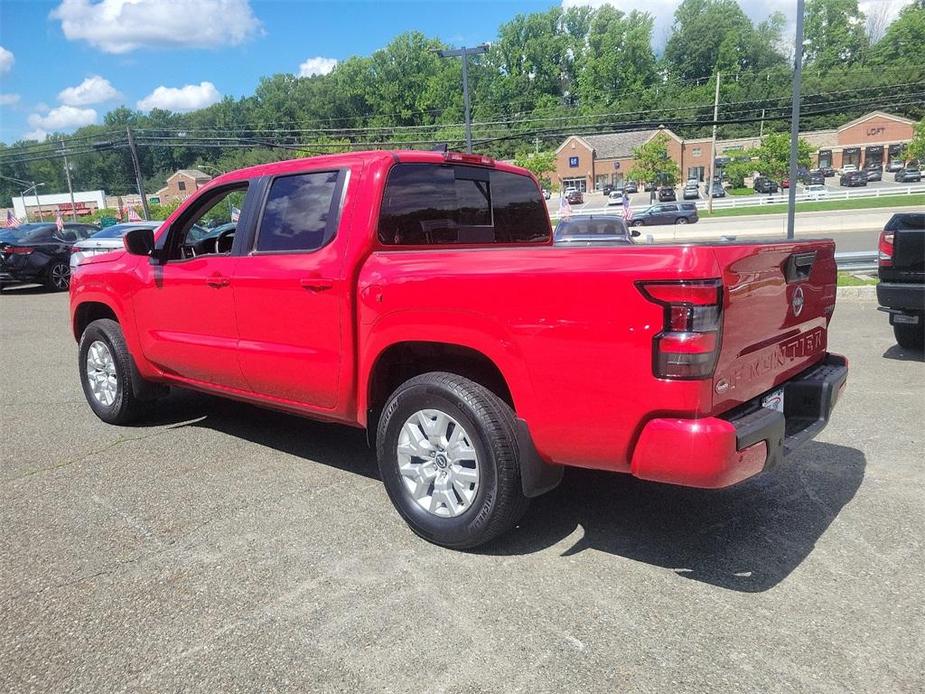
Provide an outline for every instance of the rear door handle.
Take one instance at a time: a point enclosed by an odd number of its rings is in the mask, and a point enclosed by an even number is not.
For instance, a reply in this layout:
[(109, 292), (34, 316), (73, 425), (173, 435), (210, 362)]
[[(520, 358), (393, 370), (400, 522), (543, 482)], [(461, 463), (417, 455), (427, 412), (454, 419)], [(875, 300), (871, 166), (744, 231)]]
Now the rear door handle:
[(331, 280), (318, 278), (302, 278), (300, 281), (301, 286), (304, 288), (314, 292), (319, 292), (329, 290), (333, 288), (333, 283)]
[(230, 279), (226, 277), (216, 275), (206, 279), (206, 283), (210, 286), (214, 288), (221, 288), (230, 285)]

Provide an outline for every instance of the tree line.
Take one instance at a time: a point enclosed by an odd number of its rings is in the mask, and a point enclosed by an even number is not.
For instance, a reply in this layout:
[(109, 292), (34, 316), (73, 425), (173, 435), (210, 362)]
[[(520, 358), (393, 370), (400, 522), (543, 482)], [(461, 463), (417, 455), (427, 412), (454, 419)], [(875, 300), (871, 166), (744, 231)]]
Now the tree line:
[[(653, 49), (653, 16), (643, 11), (622, 12), (610, 6), (560, 8), (519, 15), (501, 25), (487, 53), (470, 60), (469, 72), (476, 150), (498, 157), (523, 159), (527, 152), (554, 148), (568, 135), (665, 126), (688, 138), (710, 135), (716, 72), (720, 72), (720, 138), (788, 130), (792, 71), (792, 37), (783, 35), (785, 20), (778, 12), (755, 24), (734, 0), (684, 0), (678, 7), (663, 51)], [(384, 49), (342, 61), (328, 74), (304, 78), (282, 73), (262, 78), (252, 95), (237, 99), (228, 97), (213, 106), (186, 114), (157, 110), (144, 113), (122, 106), (104, 115), (103, 124), (84, 127), (69, 135), (53, 135), (44, 143), (22, 141), (0, 147), (0, 175), (45, 183), (44, 193), (67, 189), (59, 148), (68, 148), (74, 189), (104, 189), (113, 196), (135, 192), (135, 177), (126, 145), (126, 128), (132, 129), (148, 194), (162, 186), (167, 176), (179, 168), (199, 167), (211, 174), (264, 162), (331, 151), (381, 147), (428, 147), (443, 141), (459, 148), (464, 140), (460, 60), (440, 58), (437, 51), (448, 46), (435, 38), (413, 31), (396, 36)], [(888, 27), (863, 15), (856, 0), (806, 0), (802, 128), (830, 128), (878, 107), (919, 120), (925, 115), (925, 0), (908, 5)], [(0, 205), (8, 206), (23, 186), (0, 178)]]

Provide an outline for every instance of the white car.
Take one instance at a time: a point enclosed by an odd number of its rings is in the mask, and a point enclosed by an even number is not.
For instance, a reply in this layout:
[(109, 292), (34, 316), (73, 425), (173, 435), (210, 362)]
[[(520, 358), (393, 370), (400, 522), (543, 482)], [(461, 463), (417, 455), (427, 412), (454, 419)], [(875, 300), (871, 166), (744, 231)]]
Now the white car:
[(622, 204), (623, 192), (615, 190), (609, 194), (607, 205), (618, 205)]
[(812, 184), (804, 187), (804, 193), (808, 199), (818, 200), (827, 197), (827, 190), (824, 184)]
[(858, 167), (856, 165), (852, 164), (847, 164), (842, 167), (841, 172), (842, 174), (850, 172), (858, 171)]
[(145, 228), (155, 230), (163, 223), (160, 221), (140, 221), (113, 225), (105, 228), (90, 237), (75, 244), (72, 248), (69, 264), (72, 270), (86, 257), (109, 252), (123, 248), (122, 237), (128, 232), (136, 229)]

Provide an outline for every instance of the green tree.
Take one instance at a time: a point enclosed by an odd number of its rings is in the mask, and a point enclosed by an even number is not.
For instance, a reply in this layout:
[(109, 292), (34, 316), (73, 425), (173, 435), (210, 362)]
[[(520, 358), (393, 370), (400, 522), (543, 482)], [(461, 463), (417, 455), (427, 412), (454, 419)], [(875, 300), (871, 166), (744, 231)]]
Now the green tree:
[(665, 133), (659, 133), (647, 142), (633, 150), (634, 163), (632, 168), (628, 174), (632, 180), (639, 182), (669, 186), (675, 185), (680, 177), (680, 170), (677, 164), (670, 156), (668, 150), (669, 136)]
[(548, 150), (546, 151), (520, 153), (514, 160), (515, 165), (525, 168), (531, 172), (535, 177), (541, 181), (548, 180), (548, 174), (556, 169), (556, 151)]
[(925, 118), (923, 118), (915, 125), (913, 138), (908, 144), (905, 150), (905, 157), (909, 160), (917, 160), (920, 162), (925, 162)]
[[(760, 145), (749, 152), (752, 159), (751, 163), (755, 171), (774, 180), (779, 181), (787, 176), (789, 171), (790, 143), (790, 136), (786, 133), (770, 133), (763, 138)], [(798, 141), (798, 165), (805, 168), (809, 167), (815, 148), (800, 137)]]
[(903, 8), (896, 20), (888, 27), (882, 39), (874, 46), (872, 60), (881, 64), (905, 60), (910, 56), (920, 53), (925, 43), (925, 0), (920, 0)]
[(865, 16), (859, 9), (857, 0), (807, 0), (805, 12), (805, 32), (806, 44), (804, 56), (807, 63), (821, 70), (853, 64), (862, 61), (868, 48), (868, 40), (865, 28)]

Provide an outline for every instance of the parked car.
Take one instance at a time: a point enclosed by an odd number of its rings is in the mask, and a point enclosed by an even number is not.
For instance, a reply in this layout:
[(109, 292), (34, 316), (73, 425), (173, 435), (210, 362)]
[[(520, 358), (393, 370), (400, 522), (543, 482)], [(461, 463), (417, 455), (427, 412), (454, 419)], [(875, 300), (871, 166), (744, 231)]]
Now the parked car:
[(609, 194), (607, 204), (608, 206), (621, 205), (623, 197), (622, 192), (614, 191)]
[(584, 200), (583, 198), (583, 194), (580, 190), (573, 188), (566, 190), (566, 199), (569, 204), (583, 204)]
[(622, 216), (614, 215), (575, 215), (570, 218), (559, 222), (554, 232), (554, 245), (574, 247), (581, 246), (601, 246), (628, 245), (633, 243), (632, 238), (641, 235), (637, 230), (629, 230)]
[(840, 186), (849, 187), (858, 187), (867, 185), (867, 175), (862, 171), (855, 170), (843, 173), (840, 177), (839, 182)]
[(604, 196), (609, 196), (614, 190), (614, 186), (611, 184), (604, 184), (601, 190)]
[(726, 197), (726, 191), (724, 187), (721, 182), (717, 181), (713, 183), (712, 194), (713, 198), (722, 198)]
[(665, 186), (658, 189), (657, 198), (660, 202), (673, 201), (677, 200), (676, 195), (674, 188)]
[(904, 167), (903, 161), (894, 159), (887, 164), (886, 171), (892, 173), (898, 172), (900, 170)]
[(916, 183), (921, 181), (921, 171), (917, 168), (907, 166), (896, 172), (894, 179), (896, 182), (905, 183)]
[(925, 346), (925, 212), (895, 213), (881, 232), (878, 246), (879, 283), (877, 287), (879, 310), (887, 312), (898, 344), (904, 348), (921, 349)]
[(649, 192), (653, 191), (657, 189), (657, 184), (648, 182), (645, 182), (643, 187), (644, 191), (645, 192)]
[(790, 185), (790, 181), (788, 177), (785, 177), (781, 179), (780, 186), (781, 189), (789, 189)]
[(543, 196), (545, 200), (550, 200), (551, 198), (551, 191), (548, 189), (544, 188), (542, 192), (543, 192)]
[(806, 185), (825, 185), (825, 174), (820, 170), (812, 170), (802, 177), (802, 182)]
[(830, 166), (822, 166), (819, 170), (825, 178), (830, 178), (835, 176), (836, 172), (834, 168)]
[(864, 170), (868, 182), (877, 181), (882, 181), (883, 172), (881, 168), (868, 168)]
[(102, 229), (91, 236), (74, 244), (71, 249), (69, 264), (72, 269), (88, 256), (124, 249), (122, 238), (129, 231), (140, 228), (156, 229), (162, 222), (157, 221), (140, 222), (116, 224)]
[(757, 176), (753, 182), (753, 188), (757, 193), (764, 194), (770, 194), (777, 193), (779, 189), (778, 184), (770, 178), (762, 176)]
[(689, 183), (684, 186), (682, 195), (683, 199), (687, 200), (692, 199), (699, 199), (700, 195), (699, 185), (696, 183), (693, 184)]
[(804, 187), (804, 193), (808, 199), (815, 200), (825, 199), (828, 196), (826, 186), (822, 184), (812, 184)]
[(624, 186), (624, 191), (628, 194), (633, 194), (638, 192), (638, 184), (634, 181), (627, 181)]
[[(537, 183), (528, 171), (475, 154), (425, 151), (350, 152), (267, 164), (227, 173), (183, 202), (157, 231), (138, 229), (124, 236), (126, 251), (90, 257), (74, 270), (68, 325), (78, 342), (77, 374), (90, 408), (103, 422), (121, 425), (143, 417), (147, 406), (171, 384), (365, 429), (375, 446), (380, 478), (400, 515), (417, 534), (436, 544), (462, 550), (487, 542), (515, 526), (532, 498), (557, 486), (566, 465), (625, 472), (647, 480), (709, 488), (730, 486), (773, 466), (824, 427), (847, 378), (847, 360), (827, 351), (829, 322), (837, 296), (833, 240), (718, 242), (679, 245), (554, 248), (547, 210)], [(189, 261), (187, 231), (230, 195), (245, 191), (239, 225), (230, 254), (205, 253)]]
[(637, 213), (633, 213), (629, 222), (630, 226), (648, 226), (674, 224), (684, 225), (690, 223), (696, 223), (699, 219), (696, 204), (692, 203), (659, 203), (651, 206)]
[(843, 175), (849, 173), (858, 171), (857, 165), (851, 164), (844, 164), (841, 169), (841, 174)]
[(0, 287), (17, 284), (42, 284), (54, 291), (68, 290), (70, 276), (69, 259), (71, 248), (76, 242), (87, 238), (101, 229), (98, 225), (77, 223), (66, 223), (60, 232), (54, 222), (24, 224), (12, 229), (6, 229), (0, 237)]

